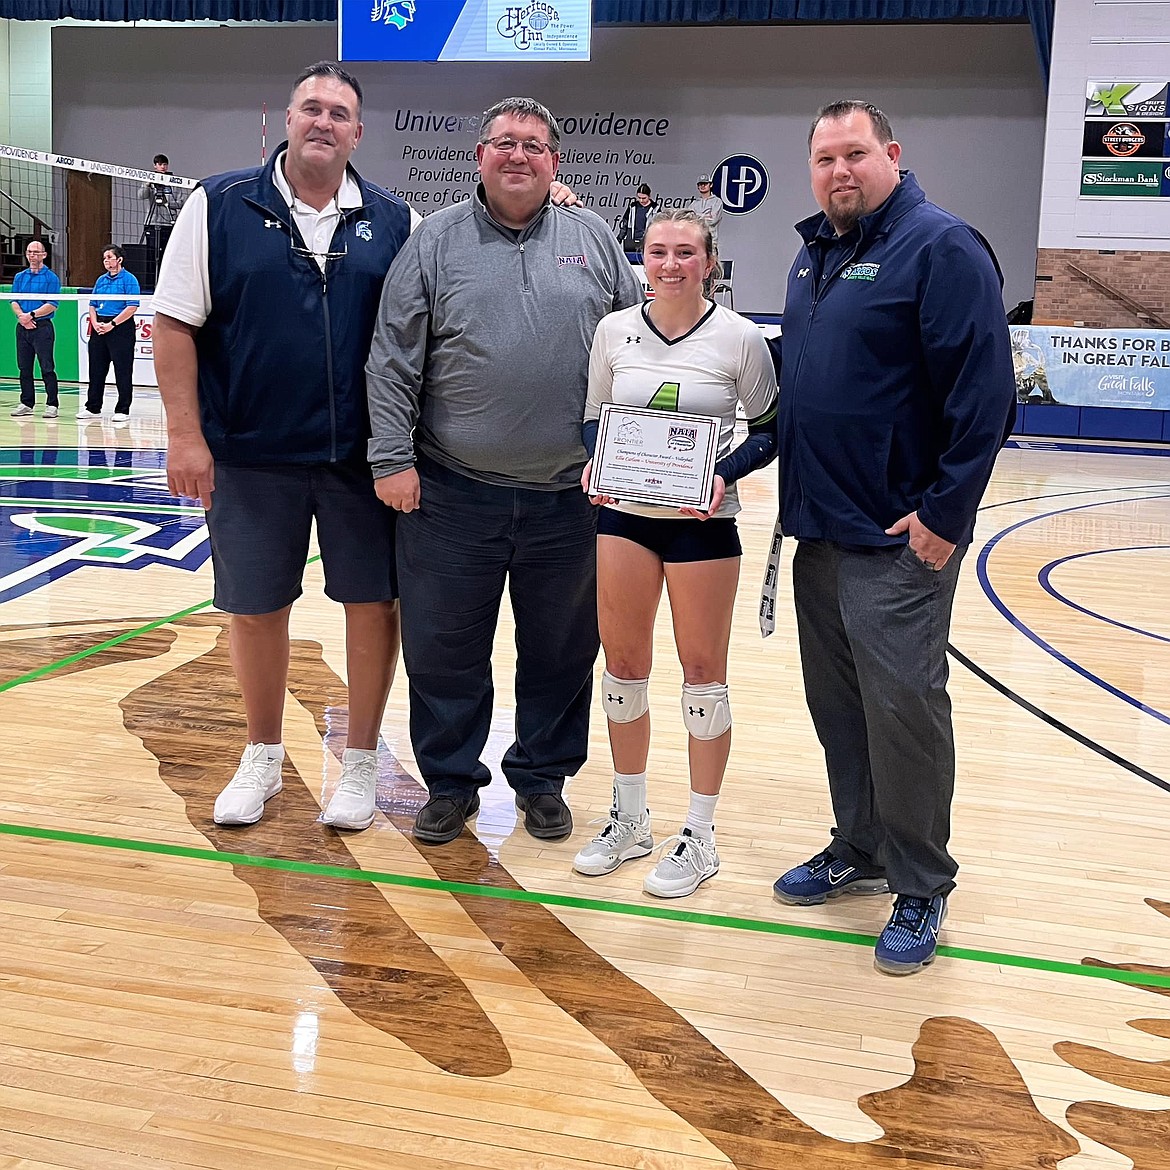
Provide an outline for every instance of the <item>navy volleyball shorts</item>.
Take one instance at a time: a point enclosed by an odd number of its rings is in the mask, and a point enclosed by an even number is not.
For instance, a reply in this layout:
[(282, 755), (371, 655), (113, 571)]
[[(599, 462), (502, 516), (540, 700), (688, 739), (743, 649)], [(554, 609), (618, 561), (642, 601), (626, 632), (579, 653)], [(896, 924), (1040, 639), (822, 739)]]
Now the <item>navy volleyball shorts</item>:
[(384, 602), (397, 598), (394, 531), (396, 512), (377, 499), (369, 466), (364, 463), (241, 468), (215, 465), (215, 488), (207, 517), (214, 572), (214, 605), (225, 612), (248, 615), (270, 613), (284, 608), (300, 597), (312, 526), (315, 519), (328, 598), (343, 604)]
[(665, 563), (681, 563), (725, 559), (742, 556), (742, 548), (734, 517), (700, 520), (692, 518), (654, 518), (620, 511), (603, 505), (599, 510), (598, 535), (614, 536), (633, 541), (657, 555)]

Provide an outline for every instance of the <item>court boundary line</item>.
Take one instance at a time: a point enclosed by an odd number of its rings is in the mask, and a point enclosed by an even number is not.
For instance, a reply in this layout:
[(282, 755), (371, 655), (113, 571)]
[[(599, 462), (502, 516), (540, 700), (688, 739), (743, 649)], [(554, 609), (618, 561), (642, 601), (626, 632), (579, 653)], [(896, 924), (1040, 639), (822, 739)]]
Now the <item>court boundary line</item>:
[[(1114, 764), (1161, 789), (1170, 792), (1170, 783), (1080, 732), (1022, 696), (988, 670), (980, 666), (949, 641), (946, 650), (961, 665), (990, 687), (1054, 729)], [(1037, 501), (1087, 495), (1159, 490), (1170, 487), (1170, 483), (1148, 483), (1114, 488), (1077, 489), (1017, 498), (981, 505), (977, 511), (983, 512)], [(1122, 497), (1121, 501), (1103, 502), (1123, 502), (1134, 497)], [(1138, 499), (1166, 498), (1142, 496)]]
[(1135, 551), (1170, 551), (1169, 544), (1109, 547), (1070, 554), (1056, 559), (1043, 566), (1038, 575), (1039, 584), (1053, 598), (1072, 610), (1108, 625), (1164, 643), (1170, 643), (1170, 637), (1126, 623), (1090, 609), (1074, 601), (1059, 590), (1051, 583), (1051, 574), (1057, 569), (1070, 562), (1094, 556)]
[(1008, 623), (1035, 645), (1065, 667), (1112, 696), (1166, 725), (1170, 725), (1170, 715), (1148, 705), (1135, 696), (1115, 686), (1060, 650), (1014, 613), (1011, 607), (999, 595), (992, 580), (988, 562), (998, 546), (1014, 533), (1032, 524), (1073, 513), (1098, 508), (1170, 498), (1166, 493), (1156, 495), (1130, 495), (1115, 499), (1101, 500), (1036, 515), (1016, 522), (1003, 529), (987, 540), (980, 550), (976, 562), (977, 579), (987, 599)]
[[(734, 916), (523, 889), (515, 889), (323, 864), (139, 840), (0, 823), (0, 835), (210, 862), (425, 891), (612, 914), (872, 948), (877, 940), (873, 935)], [(940, 944), (938, 956), (997, 966), (1105, 980), (1147, 988), (1170, 988), (1170, 975), (1123, 969)]]

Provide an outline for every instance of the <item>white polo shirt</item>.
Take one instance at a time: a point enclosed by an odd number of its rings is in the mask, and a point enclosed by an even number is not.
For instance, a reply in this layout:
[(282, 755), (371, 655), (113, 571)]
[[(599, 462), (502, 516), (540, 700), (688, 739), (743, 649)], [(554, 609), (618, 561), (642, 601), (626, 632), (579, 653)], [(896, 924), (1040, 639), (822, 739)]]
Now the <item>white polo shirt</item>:
[[(207, 195), (201, 185), (193, 191), (182, 207), (165, 250), (153, 302), (154, 309), (196, 328), (201, 327), (209, 317), (212, 309), (208, 263)], [(323, 272), (330, 246), (339, 221), (344, 213), (364, 204), (361, 187), (347, 168), (336, 195), (319, 211), (295, 197), (283, 171), (283, 152), (277, 157), (273, 172), (274, 184), (289, 208), (300, 235)], [(411, 231), (421, 222), (421, 217), (411, 208)]]

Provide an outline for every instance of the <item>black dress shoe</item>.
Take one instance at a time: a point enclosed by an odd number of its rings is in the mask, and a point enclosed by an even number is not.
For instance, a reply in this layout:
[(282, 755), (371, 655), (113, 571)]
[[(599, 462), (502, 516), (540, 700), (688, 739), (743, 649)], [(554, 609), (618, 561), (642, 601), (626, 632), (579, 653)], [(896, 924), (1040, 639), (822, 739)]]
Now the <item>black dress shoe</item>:
[(466, 804), (454, 798), (443, 796), (432, 796), (417, 813), (412, 835), (423, 844), (438, 845), (447, 843), (458, 837), (464, 829), (466, 820), (477, 812), (480, 806), (478, 792), (474, 792)]
[(517, 794), (515, 802), (517, 809), (525, 813), (525, 827), (528, 833), (536, 838), (544, 840), (554, 840), (564, 838), (571, 834), (573, 825), (571, 812), (565, 802), (559, 794), (545, 793), (527, 797)]

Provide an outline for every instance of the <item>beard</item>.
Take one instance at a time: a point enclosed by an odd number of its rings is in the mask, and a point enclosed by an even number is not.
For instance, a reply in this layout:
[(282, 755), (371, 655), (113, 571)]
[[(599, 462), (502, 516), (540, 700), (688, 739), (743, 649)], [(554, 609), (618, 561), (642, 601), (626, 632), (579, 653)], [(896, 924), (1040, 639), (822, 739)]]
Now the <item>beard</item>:
[(861, 190), (844, 196), (830, 197), (829, 206), (826, 216), (836, 232), (840, 235), (846, 234), (854, 229), (860, 220), (869, 210), (866, 200)]

